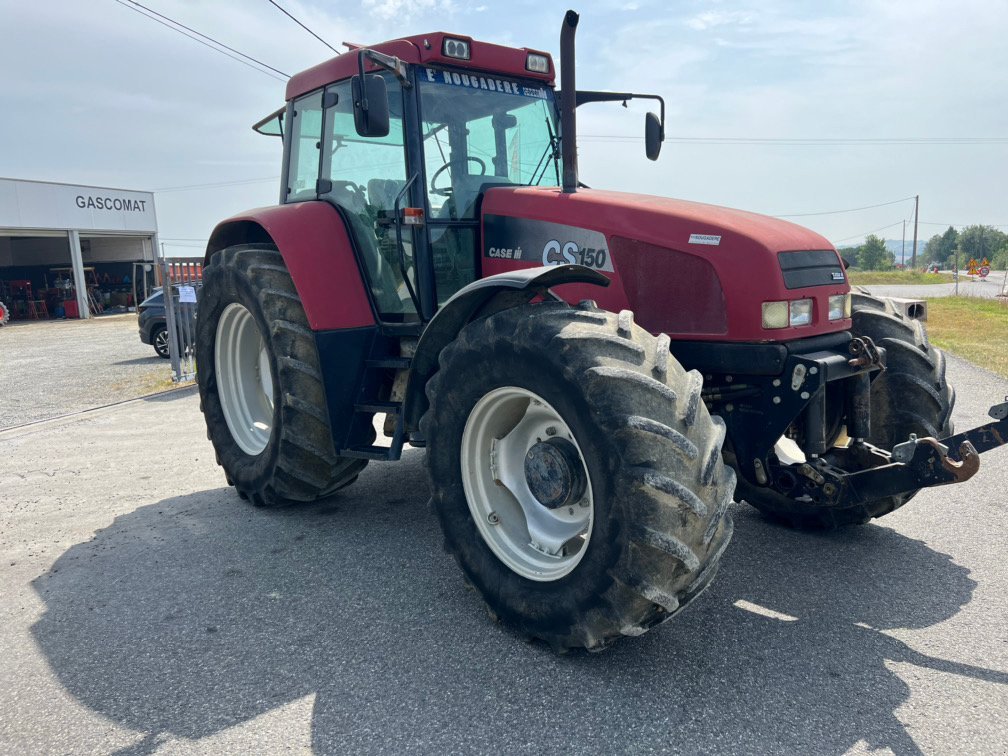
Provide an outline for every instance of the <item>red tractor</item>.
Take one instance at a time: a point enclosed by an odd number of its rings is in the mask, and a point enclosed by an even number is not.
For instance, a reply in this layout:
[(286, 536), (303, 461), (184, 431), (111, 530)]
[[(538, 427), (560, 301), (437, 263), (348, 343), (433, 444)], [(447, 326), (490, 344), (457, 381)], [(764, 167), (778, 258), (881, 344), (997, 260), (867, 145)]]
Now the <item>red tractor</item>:
[[(254, 127), (284, 139), (280, 205), (242, 213), (216, 226), (206, 252), (197, 352), (201, 404), (210, 437), (230, 485), (255, 505), (270, 507), (319, 499), (352, 484), (369, 460), (399, 460), (405, 442), (426, 448), (432, 498), (450, 552), (498, 619), (557, 648), (600, 648), (622, 635), (639, 635), (677, 612), (709, 584), (733, 530), (727, 509), (735, 495), (775, 518), (800, 526), (829, 527), (866, 522), (900, 507), (922, 487), (963, 480), (977, 470), (978, 454), (1008, 438), (1008, 403), (991, 410), (999, 422), (950, 438), (954, 392), (945, 379), (945, 357), (926, 340), (923, 326), (883, 300), (850, 292), (843, 262), (826, 238), (796, 225), (760, 215), (678, 200), (588, 189), (578, 182), (575, 112), (581, 104), (647, 98), (660, 102), (661, 115), (646, 114), (647, 157), (656, 160), (664, 137), (664, 103), (659, 96), (577, 90), (574, 81), (574, 34), (579, 16), (568, 11), (561, 32), (562, 91), (554, 91), (554, 63), (548, 53), (479, 42), (464, 36), (435, 32), (350, 51), (290, 78), (285, 106)], [(388, 441), (376, 443), (376, 415)]]

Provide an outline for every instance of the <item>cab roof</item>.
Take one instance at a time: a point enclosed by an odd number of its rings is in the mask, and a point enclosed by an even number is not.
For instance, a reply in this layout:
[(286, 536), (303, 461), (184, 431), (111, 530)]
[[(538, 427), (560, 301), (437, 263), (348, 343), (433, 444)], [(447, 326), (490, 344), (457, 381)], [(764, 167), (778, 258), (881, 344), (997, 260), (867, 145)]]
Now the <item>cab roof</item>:
[[(549, 53), (527, 48), (513, 48), (474, 40), (464, 35), (433, 32), (381, 43), (366, 48), (388, 55), (394, 56), (409, 64), (449, 65), (457, 68), (542, 81), (552, 85), (555, 78), (555, 66)], [(349, 77), (358, 72), (357, 48), (294, 75), (287, 83), (285, 99), (290, 100), (329, 84)], [(443, 55), (445, 37), (468, 42), (471, 50), (470, 60), (462, 60)], [(525, 67), (529, 53), (545, 56), (549, 60), (548, 73), (531, 72)], [(378, 67), (365, 60), (365, 71), (375, 71)]]

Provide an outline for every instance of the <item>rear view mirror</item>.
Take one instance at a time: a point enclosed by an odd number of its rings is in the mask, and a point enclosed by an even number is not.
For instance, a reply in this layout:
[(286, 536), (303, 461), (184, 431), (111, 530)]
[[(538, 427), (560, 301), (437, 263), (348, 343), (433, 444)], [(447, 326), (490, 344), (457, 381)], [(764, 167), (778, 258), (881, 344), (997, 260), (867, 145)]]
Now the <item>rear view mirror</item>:
[(660, 153), (662, 142), (664, 138), (663, 129), (658, 117), (653, 112), (647, 112), (645, 118), (645, 143), (646, 155), (648, 159), (654, 161), (658, 159)]
[(380, 74), (370, 74), (363, 77), (359, 75), (353, 76), (351, 82), (355, 127), (358, 135), (365, 137), (383, 137), (389, 134), (389, 107), (385, 80)]
[(514, 114), (498, 112), (492, 116), (492, 124), (495, 129), (507, 129), (514, 128), (517, 124), (517, 118)]

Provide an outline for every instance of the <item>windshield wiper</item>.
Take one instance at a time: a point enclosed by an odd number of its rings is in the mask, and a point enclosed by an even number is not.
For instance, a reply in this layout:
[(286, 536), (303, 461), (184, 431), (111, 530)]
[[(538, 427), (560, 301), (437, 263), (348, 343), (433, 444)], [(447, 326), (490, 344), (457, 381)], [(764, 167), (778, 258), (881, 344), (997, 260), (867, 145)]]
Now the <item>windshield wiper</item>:
[(559, 147), (561, 141), (561, 137), (557, 136), (553, 130), (549, 117), (545, 117), (546, 126), (550, 136), (550, 140), (538, 161), (532, 173), (532, 177), (527, 185), (538, 184), (545, 172), (549, 163), (545, 162), (552, 150), (552, 158), (557, 182), (559, 185), (559, 170), (558, 161), (560, 156)]

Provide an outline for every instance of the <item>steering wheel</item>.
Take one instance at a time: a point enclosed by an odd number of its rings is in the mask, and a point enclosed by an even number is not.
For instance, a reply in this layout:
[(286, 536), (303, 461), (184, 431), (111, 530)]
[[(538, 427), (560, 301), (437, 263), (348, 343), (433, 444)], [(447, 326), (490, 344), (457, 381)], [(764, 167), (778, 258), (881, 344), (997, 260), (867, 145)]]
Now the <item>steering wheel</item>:
[[(430, 192), (437, 195), (450, 196), (453, 188), (449, 187), (437, 188), (435, 185), (438, 178), (450, 167), (450, 163), (447, 162), (436, 170), (430, 181)], [(486, 175), (486, 165), (484, 161), (478, 157), (472, 156), (467, 156), (467, 162), (474, 162), (480, 166), (480, 175)]]

